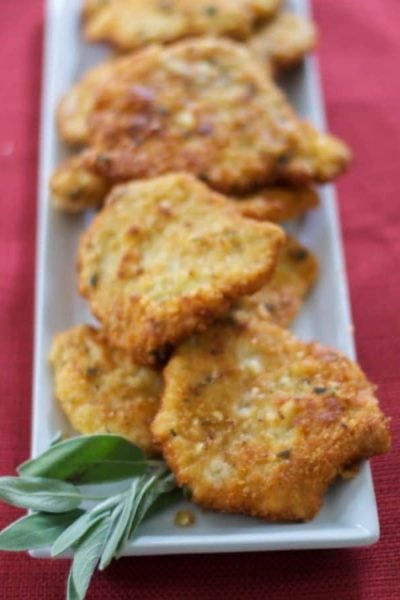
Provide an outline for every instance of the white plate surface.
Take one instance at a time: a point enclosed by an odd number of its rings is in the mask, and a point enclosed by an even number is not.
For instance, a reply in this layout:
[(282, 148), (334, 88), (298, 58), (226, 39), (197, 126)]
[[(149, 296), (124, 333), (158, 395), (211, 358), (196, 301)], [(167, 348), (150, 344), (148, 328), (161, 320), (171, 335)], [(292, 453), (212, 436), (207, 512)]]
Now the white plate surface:
[[(53, 168), (66, 156), (66, 150), (58, 140), (54, 119), (57, 100), (86, 69), (108, 54), (106, 48), (86, 45), (80, 36), (79, 17), (81, 0), (48, 0), (46, 30), (40, 151), (38, 238), (37, 257), (32, 455), (36, 456), (47, 448), (57, 431), (69, 429), (53, 398), (51, 374), (47, 362), (47, 356), (54, 333), (91, 320), (87, 307), (76, 291), (75, 255), (78, 237), (90, 219), (91, 215), (72, 217), (52, 211), (48, 191), (48, 181)], [(322, 511), (312, 522), (304, 524), (271, 524), (245, 517), (203, 512), (190, 504), (197, 517), (195, 525), (188, 529), (178, 529), (173, 522), (178, 506), (151, 519), (141, 527), (139, 536), (126, 550), (125, 555), (142, 555), (180, 553), (223, 552), (356, 546), (371, 544), (379, 538), (379, 525), (369, 464), (364, 463), (359, 474), (354, 480), (336, 483), (328, 493)], [(330, 185), (321, 189), (322, 206), (289, 225), (291, 231), (317, 254), (321, 265), (321, 276), (316, 288), (308, 299), (294, 326), (296, 333), (304, 340), (315, 339), (338, 348), (354, 359), (354, 350), (351, 319), (334, 190)], [(288, 76), (285, 85), (291, 100), (300, 114), (310, 119), (321, 129), (325, 126), (317, 64), (314, 58), (308, 58), (304, 66)], [(308, 14), (308, 0), (293, 0), (290, 4), (299, 14)], [(33, 556), (48, 557), (48, 551), (33, 551)], [(190, 505), (183, 502), (178, 508)]]

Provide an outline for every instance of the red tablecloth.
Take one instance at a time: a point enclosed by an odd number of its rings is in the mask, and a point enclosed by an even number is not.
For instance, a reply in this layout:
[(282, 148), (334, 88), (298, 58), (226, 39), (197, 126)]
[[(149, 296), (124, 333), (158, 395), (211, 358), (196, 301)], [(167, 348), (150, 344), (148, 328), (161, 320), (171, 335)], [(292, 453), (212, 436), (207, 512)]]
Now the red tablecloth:
[[(268, 598), (272, 600), (354, 599), (393, 600), (400, 597), (399, 468), (400, 363), (400, 79), (399, 0), (314, 0), (315, 15), (321, 28), (320, 57), (330, 125), (332, 130), (346, 139), (354, 149), (356, 158), (352, 171), (338, 183), (359, 360), (368, 374), (379, 386), (379, 394), (384, 410), (393, 417), (394, 448), (388, 456), (372, 461), (381, 521), (382, 539), (376, 546), (366, 549), (127, 559), (120, 561), (103, 574), (96, 575), (89, 597), (103, 599), (167, 599)], [(31, 414), (32, 313), (33, 299), (36, 187), (43, 9), (41, 0), (0, 0), (0, 174), (1, 190), (0, 247), (0, 372), (1, 388), (0, 411), (0, 474), (10, 474), (29, 454)], [(68, 567), (67, 561), (37, 561), (25, 555), (0, 554), (0, 599), (62, 599)], [(0, 507), (0, 528), (17, 516), (18, 510)]]

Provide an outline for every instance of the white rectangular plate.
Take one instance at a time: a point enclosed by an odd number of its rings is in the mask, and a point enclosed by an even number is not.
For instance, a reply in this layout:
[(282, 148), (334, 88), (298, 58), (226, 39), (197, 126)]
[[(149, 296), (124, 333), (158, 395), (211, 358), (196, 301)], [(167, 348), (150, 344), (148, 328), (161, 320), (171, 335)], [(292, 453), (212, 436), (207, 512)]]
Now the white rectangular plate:
[[(54, 334), (71, 326), (91, 320), (87, 307), (76, 291), (75, 255), (78, 237), (92, 216), (72, 217), (52, 211), (48, 191), (48, 180), (53, 169), (65, 155), (65, 150), (58, 140), (54, 117), (57, 100), (86, 69), (108, 54), (105, 48), (85, 45), (80, 34), (79, 16), (81, 0), (48, 0), (47, 13), (40, 150), (41, 154), (40, 174), (36, 293), (34, 391), (32, 453), (34, 457), (47, 448), (57, 431), (69, 429), (53, 398), (51, 374), (47, 362), (47, 354)], [(369, 464), (364, 463), (357, 477), (350, 481), (336, 483), (328, 493), (322, 511), (312, 522), (304, 524), (269, 524), (256, 519), (201, 511), (190, 505), (196, 516), (196, 523), (188, 529), (179, 529), (173, 524), (177, 506), (151, 519), (141, 527), (139, 536), (126, 550), (125, 555), (142, 555), (180, 553), (220, 552), (356, 546), (371, 544), (379, 538), (379, 527)], [(314, 339), (335, 346), (354, 358), (351, 320), (334, 191), (330, 185), (321, 189), (322, 204), (319, 209), (290, 224), (291, 231), (317, 254), (321, 265), (321, 276), (316, 288), (308, 299), (294, 327), (297, 334), (305, 340)], [(301, 115), (310, 119), (321, 129), (325, 124), (317, 66), (314, 58), (309, 58), (303, 67), (288, 77), (285, 85), (291, 100)], [(292, 8), (301, 14), (308, 14), (307, 0), (292, 0)], [(47, 551), (35, 552), (33, 556), (50, 556)]]

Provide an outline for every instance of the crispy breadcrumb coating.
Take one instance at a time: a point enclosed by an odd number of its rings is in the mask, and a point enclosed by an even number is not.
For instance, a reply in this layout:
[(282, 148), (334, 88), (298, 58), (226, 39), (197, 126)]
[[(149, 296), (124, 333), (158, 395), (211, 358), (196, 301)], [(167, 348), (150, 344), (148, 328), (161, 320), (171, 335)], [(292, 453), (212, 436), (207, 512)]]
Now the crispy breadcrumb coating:
[(183, 170), (199, 176), (215, 188), (226, 193), (240, 192), (279, 178), (297, 182), (330, 180), (343, 171), (349, 159), (348, 150), (339, 140), (318, 132), (308, 123), (299, 121), (282, 93), (244, 46), (220, 39), (193, 39), (166, 47), (153, 46), (136, 55), (101, 88), (89, 120), (91, 149), (88, 153), (87, 167), (114, 181), (155, 176), (165, 172)]
[(317, 41), (317, 32), (314, 23), (310, 20), (290, 12), (282, 12), (255, 32), (247, 41), (248, 46), (255, 54), (267, 67), (271, 66), (274, 71), (284, 70), (292, 67), (299, 63), (307, 53), (311, 52), (315, 48)]
[(116, 70), (127, 62), (127, 58), (120, 57), (117, 59), (110, 59), (103, 62), (92, 68), (83, 76), (81, 80), (70, 88), (61, 99), (58, 105), (56, 114), (58, 130), (62, 139), (69, 144), (74, 145), (83, 145), (87, 143), (89, 133), (88, 128), (88, 118), (94, 107), (97, 95), (103, 85), (107, 83), (108, 79), (115, 74)]
[[(113, 73), (97, 87), (91, 80), (104, 77), (99, 70), (88, 74), (72, 91), (72, 99), (64, 98), (59, 111), (59, 124), (69, 141), (85, 140), (88, 149), (76, 158), (82, 169), (103, 178), (106, 186), (134, 179), (148, 178), (173, 171), (187, 171), (197, 176), (219, 191), (229, 194), (247, 194), (256, 187), (281, 181), (302, 185), (312, 181), (321, 182), (333, 179), (344, 171), (350, 159), (349, 150), (341, 141), (327, 134), (319, 133), (311, 124), (298, 120), (282, 93), (252, 54), (243, 45), (220, 39), (191, 39), (168, 47), (152, 46), (139, 53), (115, 59)], [(90, 183), (84, 197), (90, 196)], [(63, 202), (57, 195), (59, 206)]]
[[(53, 206), (58, 210), (71, 213), (76, 213), (89, 209), (102, 207), (110, 188), (110, 181), (88, 169), (84, 166), (83, 153), (61, 163), (53, 175), (50, 182), (50, 189)], [(236, 202), (235, 207), (243, 216), (262, 221), (280, 222), (298, 217), (307, 211), (319, 207), (319, 195), (312, 186), (265, 186), (253, 193), (241, 196), (229, 196)]]
[(193, 336), (178, 348), (164, 371), (165, 383), (160, 410), (152, 424), (153, 440), (161, 446), (164, 457), (177, 478), (179, 485), (188, 487), (195, 503), (221, 511), (246, 514), (276, 521), (298, 521), (312, 519), (321, 508), (323, 497), (329, 486), (346, 467), (362, 459), (386, 452), (391, 444), (387, 420), (379, 409), (374, 389), (358, 366), (341, 354), (318, 343), (304, 343), (295, 338), (291, 333), (267, 320), (247, 317), (234, 321), (231, 315), (228, 321), (213, 325), (206, 332)]
[(131, 352), (137, 361), (144, 364), (152, 364), (164, 356), (168, 349), (193, 331), (204, 328), (214, 317), (225, 312), (238, 297), (257, 291), (270, 277), (275, 265), (279, 249), (285, 238), (283, 231), (275, 225), (243, 218), (236, 210), (235, 205), (188, 174), (175, 174), (119, 186), (113, 191), (105, 208), (98, 214), (81, 240), (79, 252), (79, 284), (82, 295), (88, 299), (93, 313), (102, 323), (110, 343)]
[(84, 29), (86, 37), (89, 41), (105, 41), (122, 51), (134, 50), (153, 42), (162, 43), (171, 42), (182, 38), (206, 35), (221, 35), (240, 39), (248, 37), (256, 23), (272, 17), (280, 7), (282, 0), (221, 0), (215, 1), (203, 0), (134, 0), (84, 0)]
[(87, 169), (82, 165), (81, 155), (77, 155), (65, 161), (56, 169), (51, 178), (49, 187), (53, 206), (58, 210), (71, 213), (78, 213), (90, 208), (96, 208), (102, 205), (110, 188), (110, 184), (106, 179)]
[(280, 186), (270, 186), (248, 195), (234, 198), (237, 202), (236, 206), (243, 216), (249, 217), (259, 220), (267, 220), (275, 222), (280, 222), (298, 217), (307, 211), (318, 207), (319, 203), (319, 196), (315, 189), (311, 186), (288, 187)]
[(162, 374), (150, 368), (137, 365), (128, 354), (109, 345), (102, 332), (86, 325), (75, 327), (56, 336), (51, 347), (50, 360), (53, 368), (55, 388), (55, 395), (66, 416), (76, 430), (83, 434), (107, 432), (124, 436), (147, 452), (154, 453), (156, 450), (151, 440), (149, 426), (159, 406), (159, 400), (162, 388)]
[(252, 295), (240, 299), (235, 306), (235, 310), (244, 311), (263, 317), (270, 318), (282, 326), (288, 326), (298, 314), (304, 299), (315, 283), (318, 275), (318, 263), (316, 258), (311, 252), (292, 237), (288, 237), (280, 251), (276, 267), (272, 277), (259, 291)]

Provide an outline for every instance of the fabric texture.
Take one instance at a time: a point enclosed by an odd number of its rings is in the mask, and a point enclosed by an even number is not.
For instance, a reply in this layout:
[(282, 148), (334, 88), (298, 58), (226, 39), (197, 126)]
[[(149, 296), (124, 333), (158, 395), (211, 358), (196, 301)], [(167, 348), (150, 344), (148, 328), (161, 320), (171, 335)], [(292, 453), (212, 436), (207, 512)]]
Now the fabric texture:
[[(381, 540), (377, 545), (365, 549), (139, 558), (121, 560), (103, 574), (96, 575), (89, 594), (89, 599), (138, 600), (243, 598), (281, 600), (351, 599), (358, 600), (398, 598), (400, 588), (399, 565), (400, 536), (398, 524), (400, 496), (399, 482), (400, 350), (400, 211), (399, 207), (400, 103), (398, 12), (400, 0), (366, 0), (362, 3), (351, 0), (314, 0), (314, 12), (321, 31), (319, 51), (330, 129), (348, 141), (355, 153), (354, 167), (338, 184), (341, 214), (359, 360), (370, 378), (379, 385), (379, 394), (383, 408), (392, 417), (393, 449), (387, 456), (372, 461), (381, 525)], [(42, 0), (1, 0), (0, 5), (0, 170), (2, 214), (0, 220), (0, 372), (1, 389), (0, 412), (0, 474), (10, 474), (29, 454), (31, 418), (31, 381), (32, 363), (36, 194), (43, 17)], [(26, 600), (63, 599), (68, 566), (67, 561), (39, 561), (28, 556), (2, 553), (0, 557), (0, 598)], [(0, 505), (0, 528), (15, 519), (20, 511)]]

